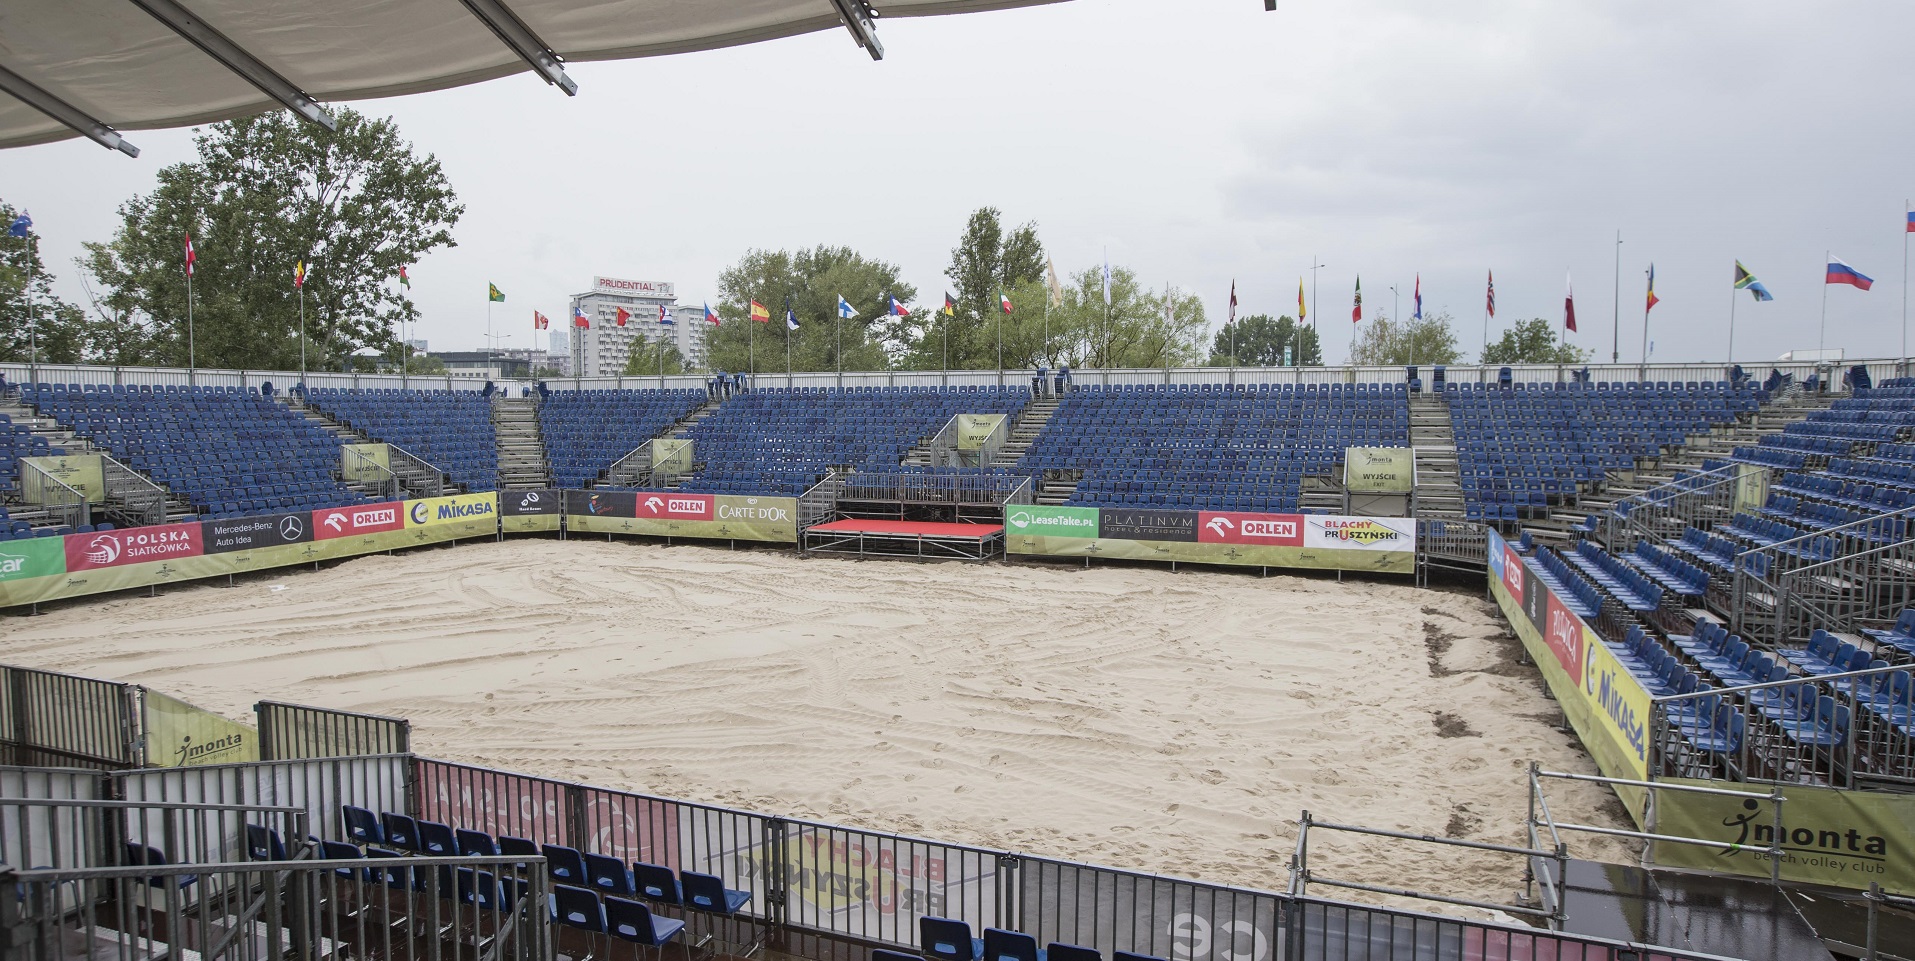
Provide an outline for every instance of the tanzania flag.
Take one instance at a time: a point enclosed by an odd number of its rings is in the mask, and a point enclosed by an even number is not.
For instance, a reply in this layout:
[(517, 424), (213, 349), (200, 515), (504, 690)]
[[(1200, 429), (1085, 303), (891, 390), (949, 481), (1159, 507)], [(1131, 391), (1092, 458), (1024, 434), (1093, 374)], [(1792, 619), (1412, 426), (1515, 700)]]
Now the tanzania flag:
[(767, 307), (759, 302), (753, 300), (749, 302), (749, 312), (751, 320), (762, 323), (768, 322), (771, 316)]
[(488, 283), (488, 301), (493, 302), (504, 302), (505, 296), (495, 285)]
[(1757, 302), (1771, 301), (1774, 299), (1764, 285), (1745, 267), (1738, 260), (1735, 264), (1735, 274), (1734, 285), (1735, 289), (1745, 289), (1750, 291)]

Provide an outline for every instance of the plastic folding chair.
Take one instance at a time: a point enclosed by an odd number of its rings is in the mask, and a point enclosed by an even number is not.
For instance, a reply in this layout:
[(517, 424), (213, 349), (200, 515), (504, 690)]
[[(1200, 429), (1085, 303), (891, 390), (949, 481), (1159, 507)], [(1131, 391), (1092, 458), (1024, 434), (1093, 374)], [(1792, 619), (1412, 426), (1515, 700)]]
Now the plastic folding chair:
[(657, 917), (644, 903), (621, 897), (609, 896), (602, 899), (608, 935), (634, 944), (634, 957), (638, 958), (640, 947), (653, 947), (662, 958), (662, 947), (685, 929), (685, 922), (675, 919)]
[(416, 820), (407, 815), (388, 812), (383, 812), (380, 816), (381, 826), (384, 832), (385, 842), (390, 846), (409, 851), (419, 851), (418, 829)]
[(662, 904), (678, 905), (683, 903), (682, 888), (676, 875), (670, 868), (642, 862), (634, 862), (633, 873), (637, 893), (645, 899)]
[(983, 955), (985, 961), (1045, 961), (1046, 956), (1033, 937), (1024, 933), (993, 928), (986, 928), (983, 933), (984, 950)]
[(1047, 961), (1102, 961), (1101, 952), (1096, 949), (1073, 945), (1053, 942), (1046, 945), (1045, 951), (1047, 956)]
[(564, 884), (582, 886), (586, 884), (586, 873), (581, 853), (576, 849), (562, 845), (545, 844), (540, 849), (547, 860), (548, 874), (553, 881)]
[[(588, 950), (596, 944), (597, 936), (606, 934), (607, 929), (604, 912), (597, 894), (588, 889), (565, 884), (556, 884), (550, 897), (550, 916), (558, 924), (586, 932), (588, 936)], [(593, 956), (588, 953), (581, 961), (588, 961)]]
[(343, 826), (347, 837), (358, 845), (371, 845), (384, 843), (385, 839), (384, 832), (378, 816), (366, 808), (349, 805), (343, 805), (341, 809)]
[(976, 961), (983, 957), (984, 947), (982, 940), (971, 937), (971, 928), (967, 922), (957, 920), (926, 916), (919, 918), (921, 954), (926, 958), (938, 961)]
[(583, 856), (583, 876), (587, 885), (598, 891), (603, 896), (634, 897), (636, 893), (632, 874), (621, 860), (609, 856), (586, 852)]

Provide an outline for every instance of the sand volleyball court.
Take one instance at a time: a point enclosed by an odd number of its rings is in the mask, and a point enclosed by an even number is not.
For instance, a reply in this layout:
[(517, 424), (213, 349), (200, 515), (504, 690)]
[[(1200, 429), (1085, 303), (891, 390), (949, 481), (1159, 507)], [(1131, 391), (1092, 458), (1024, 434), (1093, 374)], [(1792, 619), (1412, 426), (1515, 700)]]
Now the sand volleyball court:
[[(354, 559), (320, 571), (287, 571), (228, 587), (175, 586), (162, 597), (122, 596), (0, 621), (6, 661), (146, 684), (239, 718), (259, 697), (412, 718), (419, 753), (559, 778), (959, 842), (1264, 888), (1281, 887), (1302, 808), (1325, 820), (1520, 844), (1527, 763), (1593, 773), (1504, 629), (1481, 596), (1378, 583), (1140, 567), (994, 566), (868, 562), (629, 542), (517, 540)], [(1319, 872), (1500, 902), (1514, 896), (1515, 859), (1344, 840), (1313, 842)], [(1615, 825), (1621, 809), (1590, 785), (1558, 785), (1550, 791), (1558, 819)]]

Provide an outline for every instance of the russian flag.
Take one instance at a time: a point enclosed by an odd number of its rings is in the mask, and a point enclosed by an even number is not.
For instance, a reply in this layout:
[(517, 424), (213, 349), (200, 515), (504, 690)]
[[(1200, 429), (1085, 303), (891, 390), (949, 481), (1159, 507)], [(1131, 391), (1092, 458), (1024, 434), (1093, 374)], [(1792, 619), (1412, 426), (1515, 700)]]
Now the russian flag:
[(1865, 291), (1872, 287), (1873, 280), (1831, 254), (1827, 268), (1826, 284), (1831, 285), (1844, 284), (1853, 286)]

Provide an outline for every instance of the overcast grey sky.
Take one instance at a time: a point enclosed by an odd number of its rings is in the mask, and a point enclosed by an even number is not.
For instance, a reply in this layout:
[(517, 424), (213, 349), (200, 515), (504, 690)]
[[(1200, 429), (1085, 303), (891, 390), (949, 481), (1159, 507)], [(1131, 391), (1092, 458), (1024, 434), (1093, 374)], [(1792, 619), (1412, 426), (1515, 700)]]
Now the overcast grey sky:
[[(1565, 273), (1574, 274), (1582, 345), (1610, 354), (1616, 230), (1622, 230), (1622, 359), (1640, 356), (1644, 267), (1657, 263), (1653, 361), (1721, 360), (1727, 347), (1732, 262), (1741, 258), (1777, 296), (1772, 304), (1738, 303), (1736, 354), (1746, 361), (1817, 345), (1826, 249), (1877, 279), (1873, 291), (1829, 290), (1828, 343), (1856, 357), (1896, 356), (1903, 346), (1903, 202), (1915, 189), (1915, 3), (1874, 1), (1283, 0), (1273, 15), (1254, 0), (1074, 0), (1021, 11), (881, 22), (888, 59), (875, 64), (841, 31), (663, 59), (570, 65), (581, 92), (570, 99), (527, 74), (450, 91), (355, 105), (395, 120), (419, 149), (437, 154), (467, 209), (453, 249), (432, 254), (411, 271), (423, 335), (439, 350), (482, 346), (488, 280), (507, 292), (492, 322), (527, 347), (534, 308), (558, 320), (594, 274), (676, 282), (682, 304), (707, 300), (719, 272), (747, 249), (840, 244), (898, 263), (928, 301), (948, 286), (941, 272), (970, 210), (995, 204), (1012, 223), (1034, 220), (1061, 274), (1110, 261), (1202, 295), (1220, 324), (1234, 278), (1244, 312), (1294, 312), (1297, 283), (1319, 255), (1323, 344), (1332, 363), (1347, 353), (1351, 286), (1360, 272), (1370, 312), (1421, 274), (1426, 310), (1449, 310), (1472, 360), (1483, 335), (1484, 272), (1495, 270), (1499, 319), (1561, 318)], [(0, 151), (0, 198), (31, 210), (63, 296), (84, 303), (72, 261), (83, 241), (109, 237), (120, 201), (151, 188), (156, 170), (191, 156), (188, 131), (139, 131), (137, 161), (81, 141)]]

